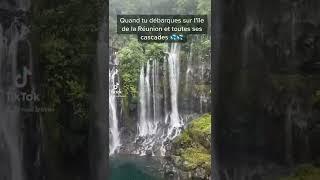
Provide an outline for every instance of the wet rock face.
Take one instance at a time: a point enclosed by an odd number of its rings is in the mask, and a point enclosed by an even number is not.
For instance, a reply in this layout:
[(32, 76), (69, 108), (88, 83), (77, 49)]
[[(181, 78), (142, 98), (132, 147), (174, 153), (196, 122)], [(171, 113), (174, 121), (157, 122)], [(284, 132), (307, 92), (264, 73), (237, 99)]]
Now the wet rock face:
[[(1, 82), (0, 86), (2, 94), (0, 98), (1, 129), (0, 132), (0, 179), (18, 179), (23, 177), (25, 179), (39, 179), (41, 175), (40, 170), (40, 151), (39, 153), (40, 141), (39, 127), (38, 120), (39, 116), (35, 114), (27, 112), (8, 112), (8, 109), (13, 107), (12, 105), (16, 103), (5, 98), (2, 93), (12, 93), (10, 89), (15, 89), (12, 75), (14, 60), (16, 60), (16, 70), (20, 70), (26, 65), (33, 61), (32, 52), (32, 43), (30, 39), (31, 33), (29, 29), (29, 18), (26, 11), (27, 7), (23, 8), (24, 4), (27, 0), (17, 1), (6, 1), (4, 0), (0, 2), (0, 32), (1, 41), (0, 45), (1, 67), (0, 71)], [(31, 84), (35, 84), (28, 82), (25, 87), (17, 89), (18, 92), (25, 93), (31, 91)], [(13, 108), (29, 108), (31, 104), (22, 102)], [(19, 138), (19, 141), (15, 142), (15, 138)], [(33, 80), (35, 77), (35, 73), (33, 73)], [(13, 124), (11, 126), (7, 125), (11, 123)]]
[(320, 2), (315, 0), (272, 0), (268, 1), (258, 0), (241, 0), (239, 1), (221, 1), (221, 12), (218, 16), (221, 21), (221, 29), (220, 54), (218, 58), (220, 59), (217, 92), (217, 123), (216, 131), (219, 166), (228, 168), (244, 166), (249, 163), (254, 163), (258, 161), (273, 164), (294, 164), (304, 162), (309, 162), (313, 159), (320, 156), (319, 148), (315, 143), (314, 139), (318, 138), (319, 109), (314, 106), (314, 96), (320, 88), (319, 76), (320, 72), (319, 66), (320, 60), (319, 52), (320, 14)]
[(9, 153), (7, 150), (8, 149), (6, 143), (5, 144), (5, 139), (1, 133), (0, 136), (0, 179), (11, 179), (10, 175), (11, 173), (10, 166)]
[(31, 0), (2, 0), (0, 3), (0, 9), (8, 10), (12, 11), (13, 10), (24, 10), (24, 11), (29, 9), (31, 5)]
[(208, 180), (210, 179), (211, 171), (211, 146), (207, 143), (211, 141), (211, 115), (206, 114), (192, 120), (191, 122), (181, 134), (166, 146), (167, 150), (164, 159), (163, 167), (166, 177), (171, 174), (176, 179), (187, 179)]

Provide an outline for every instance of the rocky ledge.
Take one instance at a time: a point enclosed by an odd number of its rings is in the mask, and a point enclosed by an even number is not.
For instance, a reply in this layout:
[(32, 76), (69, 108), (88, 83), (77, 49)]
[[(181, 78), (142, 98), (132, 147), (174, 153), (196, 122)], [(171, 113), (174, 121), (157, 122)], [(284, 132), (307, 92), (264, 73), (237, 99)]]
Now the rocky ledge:
[(190, 179), (209, 180), (211, 173), (211, 114), (205, 114), (193, 120), (192, 120), (182, 134), (175, 139), (173, 141), (166, 153), (165, 159), (165, 163), (163, 164), (164, 170), (164, 174), (167, 179)]

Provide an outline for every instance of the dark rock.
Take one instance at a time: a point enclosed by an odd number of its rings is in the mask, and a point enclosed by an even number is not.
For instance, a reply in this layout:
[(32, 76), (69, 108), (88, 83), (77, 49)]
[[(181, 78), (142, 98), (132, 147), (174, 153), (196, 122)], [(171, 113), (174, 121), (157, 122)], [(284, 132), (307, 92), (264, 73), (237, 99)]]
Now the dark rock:
[(208, 179), (206, 174), (206, 170), (202, 168), (198, 167), (195, 171), (193, 177), (194, 180), (203, 180)]
[(164, 166), (164, 177), (169, 179), (173, 179), (175, 177), (176, 173), (175, 167), (171, 164), (167, 164), (165, 165)]
[(151, 157), (153, 154), (152, 150), (147, 150), (146, 152), (146, 156), (149, 157)]
[[(315, 121), (319, 118), (316, 112), (313, 98), (320, 87), (318, 63), (320, 59), (319, 46), (320, 3), (316, 0), (285, 1), (279, 0), (252, 0), (228, 1), (218, 0), (216, 4), (216, 40), (217, 53), (215, 59), (221, 60), (215, 67), (218, 73), (215, 86), (216, 104), (215, 110), (216, 114), (216, 155), (219, 160), (220, 174), (229, 169), (238, 169), (249, 163), (254, 167), (260, 164), (273, 164), (291, 166), (298, 163), (309, 162), (320, 154), (320, 147), (315, 140), (319, 138)], [(280, 174), (281, 168), (274, 168), (269, 174)]]

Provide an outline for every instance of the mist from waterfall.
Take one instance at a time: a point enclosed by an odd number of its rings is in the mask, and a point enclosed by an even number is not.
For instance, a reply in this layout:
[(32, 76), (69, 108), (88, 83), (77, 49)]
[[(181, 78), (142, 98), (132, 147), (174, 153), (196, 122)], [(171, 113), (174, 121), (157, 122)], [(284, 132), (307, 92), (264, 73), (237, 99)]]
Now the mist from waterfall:
[[(4, 151), (8, 153), (9, 157), (8, 167), (10, 167), (10, 172), (1, 172), (8, 175), (7, 176), (11, 180), (24, 180), (23, 169), (23, 157), (22, 153), (23, 149), (22, 144), (22, 139), (20, 111), (19, 112), (20, 107), (18, 103), (15, 98), (10, 97), (14, 94), (18, 94), (19, 90), (17, 86), (16, 78), (18, 77), (17, 71), (18, 65), (18, 47), (19, 41), (27, 41), (29, 52), (27, 53), (31, 54), (31, 50), (30, 43), (27, 39), (27, 37), (29, 30), (27, 26), (19, 21), (18, 22), (18, 17), (15, 17), (10, 26), (6, 29), (0, 24), (0, 78), (0, 94), (1, 92), (0, 101), (0, 138), (3, 145)], [(28, 66), (32, 67), (32, 57), (29, 57), (30, 63)]]
[[(118, 62), (117, 58), (116, 56), (113, 60), (113, 65), (112, 69), (109, 69), (109, 130), (109, 155), (111, 155), (117, 152), (117, 151), (121, 145), (120, 138), (120, 134), (118, 124), (119, 120), (118, 122), (117, 97), (117, 92), (119, 89), (119, 72), (116, 66), (117, 66)], [(112, 58), (110, 58), (111, 60), (112, 62)]]
[[(179, 78), (180, 72), (180, 45), (176, 44), (172, 44), (168, 53), (167, 51), (168, 56), (165, 60), (162, 68), (160, 68), (159, 62), (156, 60), (149, 60), (145, 65), (141, 67), (139, 79), (139, 116), (137, 141), (143, 141), (136, 151), (135, 154), (145, 155), (147, 151), (151, 151), (154, 156), (156, 150), (155, 145), (159, 145), (161, 155), (164, 155), (165, 151), (164, 143), (168, 140), (172, 140), (178, 135), (179, 135), (184, 124), (182, 119), (179, 114), (178, 105)], [(161, 69), (163, 69), (163, 77), (161, 80), (159, 76)], [(161, 107), (161, 94), (163, 94), (163, 107)], [(163, 87), (159, 86), (162, 80)], [(170, 91), (169, 95), (165, 92)], [(168, 98), (170, 105), (167, 101)], [(168, 83), (166, 81), (168, 77)]]

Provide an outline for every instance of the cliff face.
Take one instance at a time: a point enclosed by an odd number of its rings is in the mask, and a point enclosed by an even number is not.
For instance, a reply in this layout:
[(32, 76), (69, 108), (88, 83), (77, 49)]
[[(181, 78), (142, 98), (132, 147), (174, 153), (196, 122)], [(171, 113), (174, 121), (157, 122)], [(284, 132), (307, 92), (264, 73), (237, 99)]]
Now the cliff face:
[(212, 119), (210, 114), (205, 114), (192, 120), (183, 131), (179, 136), (174, 139), (170, 146), (169, 151), (166, 152), (165, 161), (163, 164), (165, 178), (176, 177), (173, 179), (197, 179), (206, 180), (211, 179), (211, 133), (211, 123)]
[[(280, 166), (288, 167), (300, 163), (311, 163), (320, 156), (320, 148), (317, 142), (320, 134), (318, 101), (320, 85), (320, 56), (319, 52), (320, 48), (320, 11), (320, 2), (315, 0), (240, 0), (238, 1), (218, 1), (217, 23), (221, 23), (217, 28), (219, 39), (217, 43), (218, 59), (218, 76), (216, 84), (217, 88), (216, 117), (216, 128), (218, 163), (219, 167), (228, 171), (234, 168), (244, 176), (252, 177), (257, 174), (262, 177), (268, 173), (268, 168), (264, 167), (256, 173), (249, 172), (271, 163), (273, 168)], [(277, 170), (271, 170), (277, 175)], [(245, 168), (251, 166), (250, 171)], [(238, 167), (242, 167), (241, 173)]]
[(30, 28), (29, 1), (1, 1), (0, 6), (0, 97), (0, 157), (1, 161), (0, 166), (0, 179), (39, 179), (42, 174), (40, 168), (42, 161), (41, 156), (41, 129), (39, 119), (39, 115), (34, 111), (37, 101), (27, 98), (37, 94), (37, 84), (38, 73), (34, 71), (37, 67), (36, 59), (34, 56), (34, 35)]

